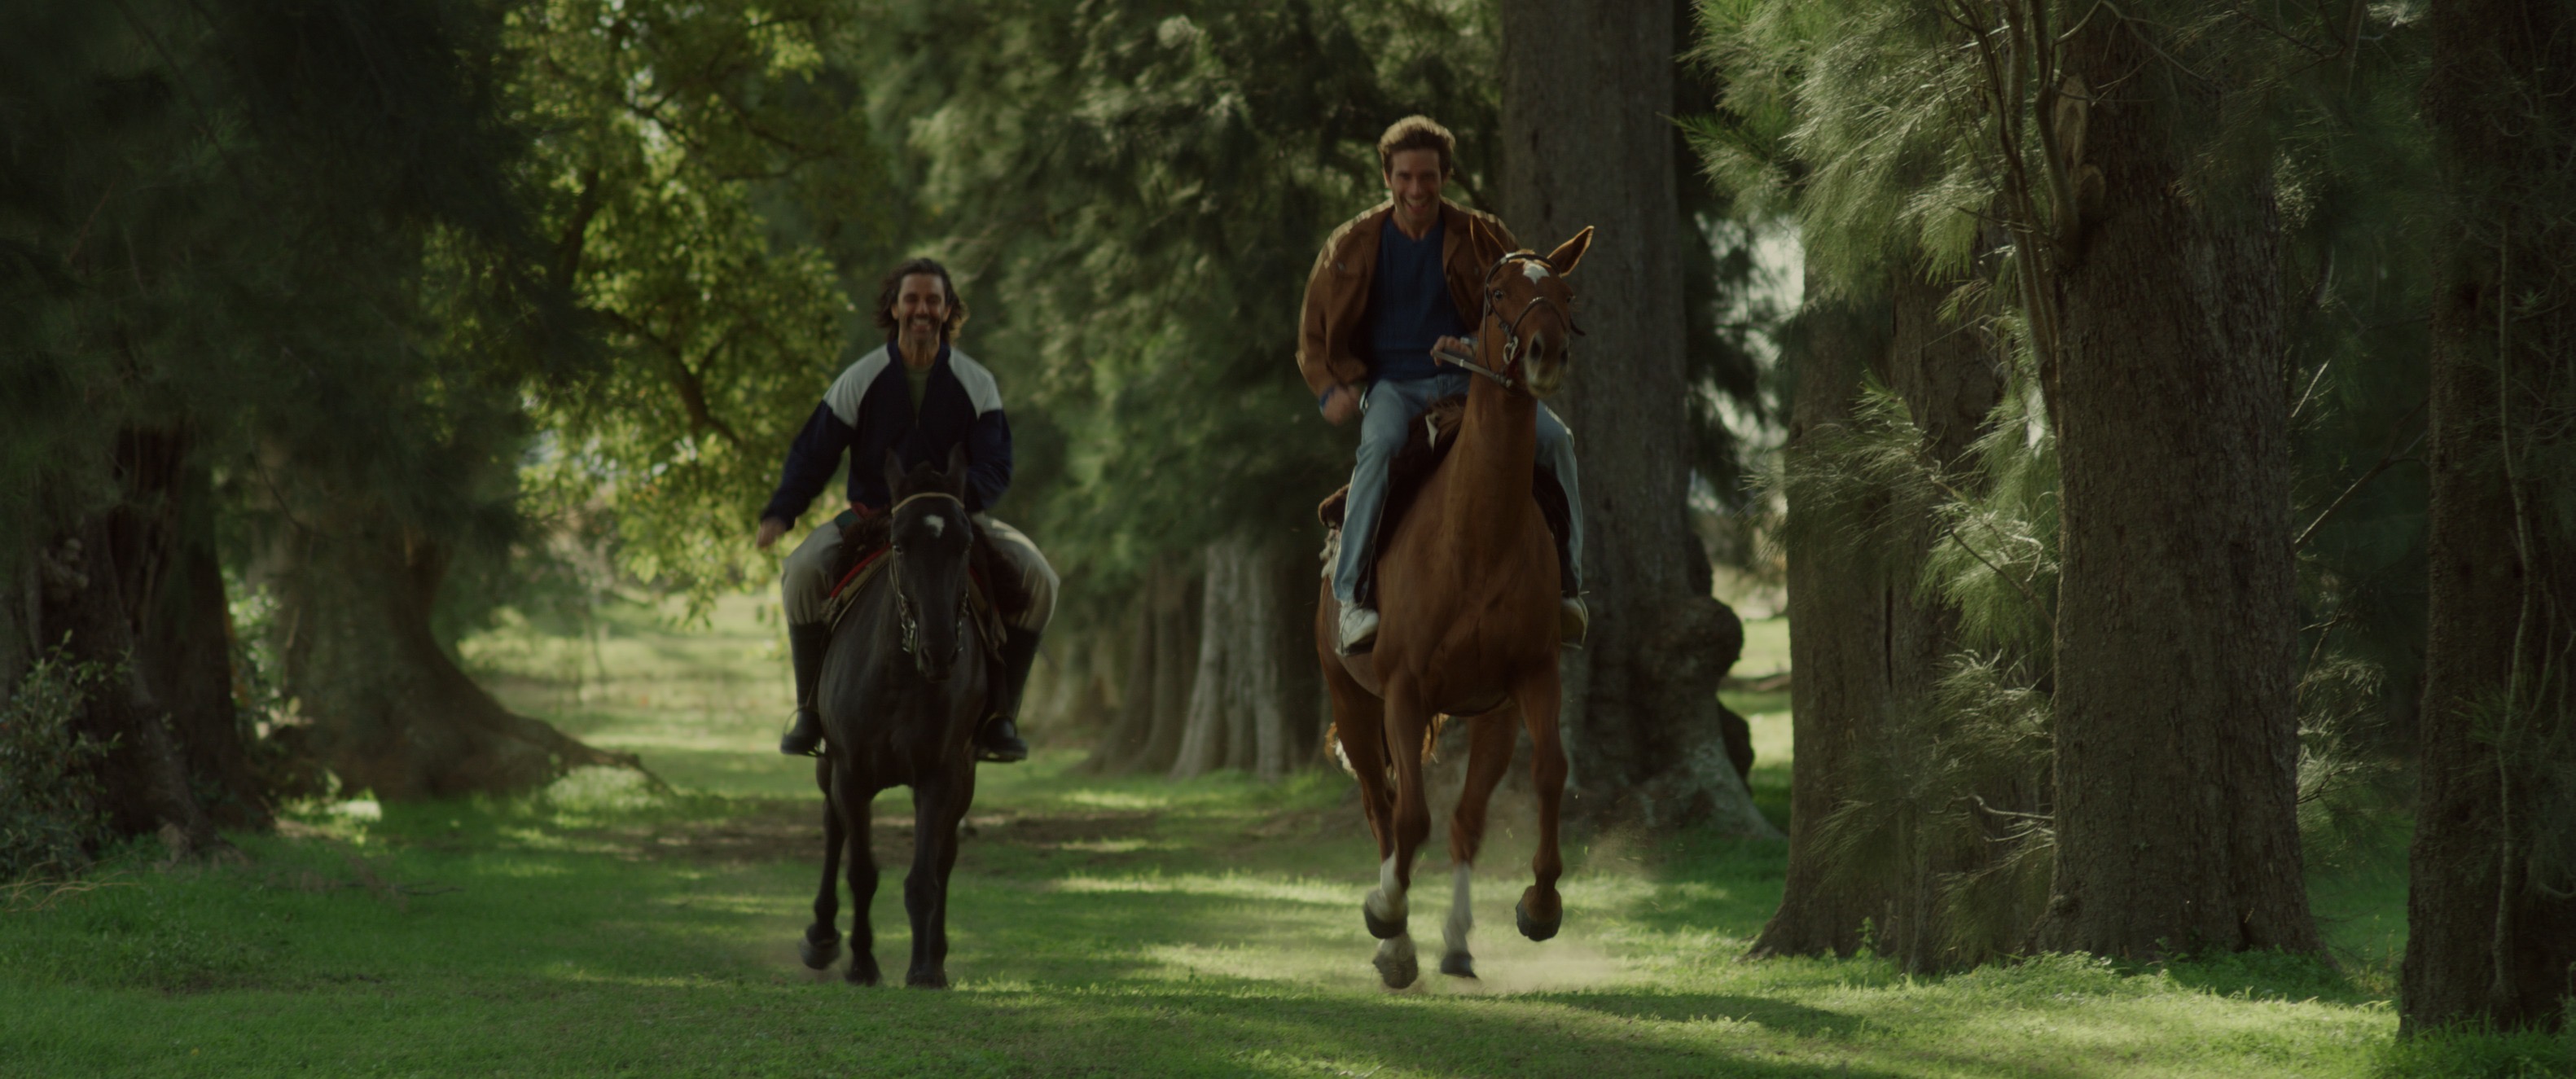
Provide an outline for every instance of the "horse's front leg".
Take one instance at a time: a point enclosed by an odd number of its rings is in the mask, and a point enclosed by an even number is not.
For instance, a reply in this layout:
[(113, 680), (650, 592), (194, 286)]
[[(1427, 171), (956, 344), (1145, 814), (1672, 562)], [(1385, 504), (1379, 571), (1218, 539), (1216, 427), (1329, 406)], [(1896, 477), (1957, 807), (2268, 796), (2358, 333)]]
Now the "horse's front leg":
[(846, 976), (851, 984), (874, 986), (882, 982), (882, 971), (873, 956), (872, 900), (879, 883), (879, 871), (873, 857), (871, 842), (873, 790), (858, 783), (854, 774), (841, 772), (835, 800), (841, 807), (848, 866), (848, 882), (854, 909), (851, 939), (853, 954)]
[(1443, 974), (1474, 979), (1475, 975), (1467, 939), (1473, 924), (1471, 889), (1472, 870), (1487, 826), (1487, 811), (1492, 793), (1509, 768), (1518, 727), (1509, 706), (1468, 719), (1470, 740), (1467, 774), (1450, 826), (1449, 847), (1453, 879), (1452, 906), (1443, 927), (1444, 951), (1439, 967)]
[(957, 857), (958, 829), (972, 796), (973, 775), (971, 762), (962, 777), (942, 777), (914, 787), (916, 847), (914, 862), (905, 882), (906, 905), (913, 933), (912, 957), (907, 976), (908, 987), (946, 989), (949, 983), (943, 967), (948, 948), (945, 924), (948, 879)]
[(1558, 669), (1552, 662), (1536, 673), (1516, 695), (1533, 742), (1533, 777), (1537, 804), (1539, 841), (1533, 860), (1534, 884), (1525, 891), (1515, 911), (1519, 930), (1532, 941), (1548, 940), (1558, 933), (1563, 917), (1562, 900), (1555, 886), (1564, 869), (1559, 847), (1559, 819), (1561, 802), (1568, 769), (1560, 732), (1561, 686)]
[(1382, 939), (1374, 961), (1386, 986), (1404, 989), (1419, 977), (1415, 950), (1406, 927), (1413, 863), (1429, 831), (1429, 814), (1422, 773), (1423, 740), (1429, 728), (1430, 716), (1407, 679), (1389, 679), (1385, 687), (1385, 733), (1396, 779), (1396, 795), (1391, 819), (1392, 849), (1380, 864), (1380, 885), (1363, 904), (1370, 931)]
[[(817, 760), (817, 783), (824, 796), (824, 862), (819, 891), (813, 903), (814, 919), (805, 932), (800, 948), (801, 961), (811, 970), (826, 970), (838, 959), (841, 939), (836, 926), (838, 903), (838, 878), (846, 829), (834, 791), (830, 759)], [(859, 902), (861, 924), (865, 919), (865, 901), (863, 897)]]

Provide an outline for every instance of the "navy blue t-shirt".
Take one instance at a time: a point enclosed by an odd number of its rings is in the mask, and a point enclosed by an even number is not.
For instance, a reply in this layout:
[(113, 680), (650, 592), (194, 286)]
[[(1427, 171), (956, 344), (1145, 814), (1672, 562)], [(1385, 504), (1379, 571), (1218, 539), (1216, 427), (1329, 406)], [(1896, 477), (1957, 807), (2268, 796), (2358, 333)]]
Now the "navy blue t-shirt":
[(1441, 374), (1429, 352), (1440, 336), (1464, 337), (1468, 331), (1454, 303), (1442, 267), (1443, 227), (1436, 219), (1431, 230), (1419, 240), (1406, 236), (1390, 214), (1383, 224), (1364, 337), (1370, 347), (1373, 379), (1403, 382)]

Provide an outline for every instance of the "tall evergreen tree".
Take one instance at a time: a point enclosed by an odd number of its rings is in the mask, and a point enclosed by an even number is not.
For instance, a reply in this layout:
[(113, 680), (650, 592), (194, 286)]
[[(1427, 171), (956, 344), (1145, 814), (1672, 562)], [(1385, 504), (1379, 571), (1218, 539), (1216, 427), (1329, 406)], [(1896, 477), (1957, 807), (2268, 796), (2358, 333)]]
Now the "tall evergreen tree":
[(1677, 10), (1671, 0), (1634, 0), (1578, 7), (1527, 0), (1505, 0), (1498, 7), (1502, 32), (1502, 216), (1527, 243), (1599, 228), (1579, 278), (1585, 341), (1560, 409), (1579, 446), (1588, 529), (1583, 579), (1598, 615), (1587, 648), (1566, 658), (1566, 727), (1576, 804), (1657, 824), (1704, 822), (1743, 834), (1777, 834), (1755, 809), (1727, 754), (1715, 688), (1741, 648), (1741, 627), (1731, 610), (1709, 596), (1709, 566), (1686, 517), (1693, 435), (1685, 341), (1683, 230), (1675, 136), (1667, 118), (1674, 94)]
[(2566, 165), (2576, 123), (2576, 8), (2543, 0), (2437, 0), (2429, 13), (2433, 60), (2422, 103), (2434, 129), (2443, 193), (2432, 305), (2430, 615), (2426, 645), (2419, 814), (2412, 851), (2408, 941), (2400, 997), (2405, 1028), (2418, 1031), (2457, 1022), (2491, 1022), (2504, 1027), (2559, 1027), (2576, 967), (2576, 697), (2569, 667), (2576, 645), (2576, 476), (2570, 473), (2568, 419), (2576, 414), (2576, 180)]
[[(497, 15), (476, 5), (421, 0), (352, 8), (329, 4), (40, 4), (11, 12), (5, 91), (18, 140), (5, 165), (10, 279), (6, 362), (11, 453), (7, 539), (11, 671), (35, 648), (66, 644), (74, 657), (131, 664), (111, 692), (93, 695), (85, 733), (118, 746), (100, 761), (102, 805), (116, 833), (162, 830), (188, 849), (213, 846), (212, 825), (259, 822), (274, 784), (232, 699), (229, 626), (216, 540), (368, 505), (376, 525), (412, 539), (438, 539), (476, 497), (453, 471), (419, 467), (473, 432), (506, 428), (516, 386), (579, 360), (556, 306), (511, 267), (524, 234), (506, 164), (513, 150), (490, 92)], [(320, 731), (347, 717), (317, 694), (304, 714)], [(299, 583), (329, 579), (284, 566)]]

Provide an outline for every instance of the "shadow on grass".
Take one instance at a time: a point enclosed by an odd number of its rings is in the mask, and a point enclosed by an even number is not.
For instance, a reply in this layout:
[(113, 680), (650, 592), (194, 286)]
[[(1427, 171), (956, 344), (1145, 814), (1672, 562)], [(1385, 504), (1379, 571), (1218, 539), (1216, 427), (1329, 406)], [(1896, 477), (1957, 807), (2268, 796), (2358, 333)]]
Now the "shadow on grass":
[(2176, 984), (2218, 996), (2256, 1000), (2299, 1001), (2313, 999), (2330, 1003), (2358, 1006), (2385, 1000), (2385, 996), (2361, 985), (2325, 958), (2274, 951), (2259, 951), (2219, 955), (2169, 963), (2162, 968)]
[(1592, 991), (1529, 995), (1521, 999), (1542, 1000), (1622, 1018), (1677, 1022), (1724, 1020), (1752, 1023), (1780, 1032), (1803, 1037), (1847, 1038), (1858, 1034), (1863, 1024), (1859, 1018), (1779, 999), (1727, 994)]

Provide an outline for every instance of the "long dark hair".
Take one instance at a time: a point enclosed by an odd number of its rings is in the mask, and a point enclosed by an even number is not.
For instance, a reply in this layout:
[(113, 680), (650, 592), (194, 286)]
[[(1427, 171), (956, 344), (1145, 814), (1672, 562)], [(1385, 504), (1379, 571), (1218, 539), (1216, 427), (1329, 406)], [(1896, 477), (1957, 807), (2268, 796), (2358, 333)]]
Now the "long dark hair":
[(915, 257), (899, 264), (883, 278), (875, 309), (875, 325), (883, 331), (894, 332), (899, 324), (891, 310), (905, 277), (917, 274), (936, 275), (942, 283), (947, 305), (947, 316), (942, 328), (942, 341), (951, 340), (967, 319), (967, 309), (957, 292), (950, 274), (942, 263), (927, 257)]

